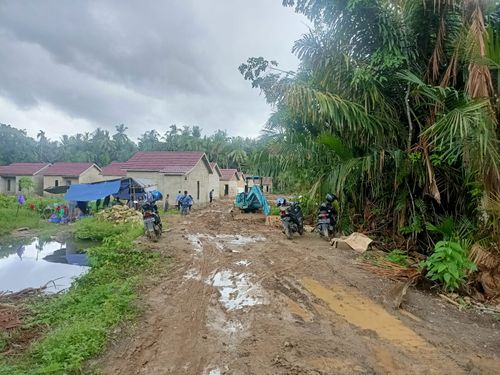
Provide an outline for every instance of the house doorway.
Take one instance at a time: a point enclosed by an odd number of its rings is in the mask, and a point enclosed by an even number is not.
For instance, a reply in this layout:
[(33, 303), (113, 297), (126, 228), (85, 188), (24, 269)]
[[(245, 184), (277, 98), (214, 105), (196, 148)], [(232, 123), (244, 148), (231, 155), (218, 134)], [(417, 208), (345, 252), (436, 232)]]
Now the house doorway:
[(229, 195), (229, 186), (230, 185), (226, 184), (224, 186), (224, 194), (225, 196)]
[(200, 199), (200, 181), (197, 181), (197, 201), (201, 200)]

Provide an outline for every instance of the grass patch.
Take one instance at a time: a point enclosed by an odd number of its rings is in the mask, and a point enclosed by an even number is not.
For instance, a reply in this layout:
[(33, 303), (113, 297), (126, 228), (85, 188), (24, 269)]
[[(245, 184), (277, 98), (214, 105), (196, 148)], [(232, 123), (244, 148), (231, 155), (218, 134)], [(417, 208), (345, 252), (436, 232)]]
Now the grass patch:
[(89, 250), (89, 256), (92, 267), (87, 274), (78, 279), (66, 293), (51, 297), (40, 297), (28, 304), (29, 318), (24, 325), (47, 327), (45, 333), (20, 357), (0, 359), (0, 374), (66, 374), (84, 372), (84, 362), (102, 352), (114, 327), (121, 322), (132, 319), (138, 313), (134, 302), (137, 298), (137, 289), (146, 269), (150, 275), (152, 269), (161, 263), (159, 253), (137, 250), (132, 241), (143, 233), (142, 225), (124, 224), (111, 227), (95, 219), (85, 219), (76, 224), (76, 237), (81, 238), (89, 238), (89, 230), (99, 228), (99, 234), (91, 237), (95, 239), (102, 238), (102, 244)]
[(6, 235), (19, 228), (26, 227), (32, 229), (48, 227), (52, 224), (47, 221), (42, 219), (41, 219), (38, 213), (34, 211), (22, 208), (17, 212), (17, 208), (2, 208), (0, 211), (0, 236)]
[[(124, 233), (130, 229), (131, 225), (126, 223), (113, 223), (109, 221), (92, 218), (83, 218), (77, 222), (75, 234), (76, 238), (83, 240), (103, 241), (106, 238), (115, 236)], [(136, 237), (137, 237), (143, 233), (143, 229), (142, 225), (140, 227), (136, 226), (134, 228), (139, 228), (140, 230)]]
[(0, 236), (2, 236), (10, 233), (14, 230), (24, 227), (32, 229), (45, 229), (54, 225), (42, 218), (40, 214), (47, 205), (52, 204), (58, 201), (57, 199), (49, 198), (28, 198), (23, 206), (18, 209), (17, 196), (12, 196), (0, 195)]
[(391, 252), (387, 254), (386, 258), (393, 263), (394, 263), (398, 264), (402, 266), (406, 266), (406, 267), (410, 265), (409, 258), (408, 254), (400, 249), (396, 249), (391, 251)]

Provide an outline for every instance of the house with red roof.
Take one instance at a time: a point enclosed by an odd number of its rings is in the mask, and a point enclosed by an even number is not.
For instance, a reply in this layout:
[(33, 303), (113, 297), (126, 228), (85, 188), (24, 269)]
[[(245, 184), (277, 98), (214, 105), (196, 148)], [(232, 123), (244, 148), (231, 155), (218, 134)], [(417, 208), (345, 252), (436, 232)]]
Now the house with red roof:
[(211, 162), (210, 165), (213, 171), (213, 174), (209, 176), (209, 180), (210, 190), (214, 190), (213, 196), (214, 200), (220, 197), (220, 179), (222, 178), (222, 174), (221, 170), (216, 162)]
[(193, 198), (194, 202), (203, 204), (208, 202), (210, 187), (210, 177), (214, 172), (205, 153), (188, 151), (183, 152), (171, 151), (155, 151), (147, 152), (141, 151), (132, 156), (121, 168), (127, 171), (125, 176), (135, 178), (153, 180), (165, 198), (168, 193), (171, 206), (175, 203), (175, 198), (179, 191), (187, 191)]
[(34, 183), (34, 193), (41, 195), (43, 191), (43, 173), (50, 165), (50, 163), (14, 163), (6, 166), (0, 166), (0, 193), (5, 194), (16, 194), (21, 190), (19, 181), (23, 177), (30, 177)]
[(113, 162), (108, 165), (102, 168), (101, 173), (102, 178), (103, 176), (103, 180), (111, 180), (118, 179), (126, 177), (127, 173), (127, 171), (123, 168), (125, 164), (125, 162)]
[(220, 191), (222, 196), (231, 197), (235, 197), (238, 192), (238, 190), (241, 179), (239, 172), (235, 169), (220, 169), (222, 176), (220, 179)]
[[(101, 170), (95, 163), (80, 163), (58, 162), (51, 165), (43, 171), (43, 185), (44, 189), (62, 186), (69, 186), (73, 184), (78, 184), (102, 181), (104, 177), (100, 176)], [(51, 194), (44, 192), (46, 196)]]

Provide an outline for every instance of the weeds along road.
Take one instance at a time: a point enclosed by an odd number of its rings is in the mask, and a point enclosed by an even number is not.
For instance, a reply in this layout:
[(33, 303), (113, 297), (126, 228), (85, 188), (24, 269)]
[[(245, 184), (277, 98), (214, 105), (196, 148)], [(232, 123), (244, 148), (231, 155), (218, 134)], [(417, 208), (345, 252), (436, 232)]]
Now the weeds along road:
[(157, 243), (150, 246), (175, 259), (173, 270), (153, 283), (151, 288), (145, 290), (142, 303), (144, 312), (136, 327), (124, 329), (97, 364), (104, 374), (348, 374), (496, 374), (500, 368), (500, 323), (474, 312), (462, 312), (427, 293), (410, 289), (400, 310), (391, 308), (387, 296), (394, 283), (360, 269), (355, 265), (360, 255), (353, 252), (334, 249), (312, 232), (288, 241), (278, 229), (265, 226), (263, 216), (255, 214), (230, 214), (231, 202), (221, 201), (207, 209), (194, 212), (186, 218), (175, 215), (169, 216), (170, 231)]

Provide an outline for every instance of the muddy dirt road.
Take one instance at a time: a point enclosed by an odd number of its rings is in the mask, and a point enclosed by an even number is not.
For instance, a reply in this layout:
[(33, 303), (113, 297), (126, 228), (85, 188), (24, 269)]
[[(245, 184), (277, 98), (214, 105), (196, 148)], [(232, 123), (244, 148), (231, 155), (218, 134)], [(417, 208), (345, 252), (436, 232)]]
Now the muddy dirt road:
[(395, 311), (387, 301), (387, 292), (395, 284), (356, 267), (359, 255), (351, 251), (335, 250), (317, 236), (310, 233), (289, 241), (277, 229), (265, 226), (263, 216), (238, 214), (233, 217), (229, 214), (231, 202), (220, 202), (210, 208), (194, 212), (185, 219), (178, 216), (169, 216), (171, 230), (154, 246), (158, 251), (173, 257), (175, 264), (172, 270), (146, 290), (143, 297), (144, 313), (137, 327), (129, 329), (111, 345), (105, 355), (97, 364), (104, 374), (186, 374), (203, 375), (241, 374), (500, 374), (500, 322), (473, 312), (460, 312), (440, 299), (413, 289), (408, 292), (401, 309)]

